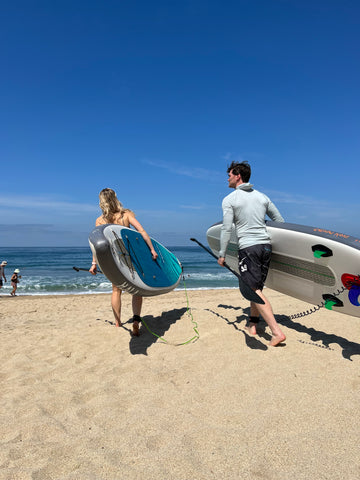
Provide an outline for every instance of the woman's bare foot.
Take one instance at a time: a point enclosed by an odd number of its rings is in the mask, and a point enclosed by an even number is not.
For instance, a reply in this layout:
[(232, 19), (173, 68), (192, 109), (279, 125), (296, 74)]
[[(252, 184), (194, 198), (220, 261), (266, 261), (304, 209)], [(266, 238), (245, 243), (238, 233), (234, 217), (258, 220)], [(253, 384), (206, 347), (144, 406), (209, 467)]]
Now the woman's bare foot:
[(116, 325), (114, 325), (118, 328), (122, 326), (122, 323), (118, 321), (116, 321)]
[(276, 346), (285, 341), (286, 340), (286, 336), (281, 332), (281, 333), (277, 335), (273, 335), (270, 342), (269, 341), (269, 346)]
[(139, 336), (140, 332), (139, 331), (139, 322), (134, 320), (133, 323), (133, 327), (132, 334), (135, 336)]

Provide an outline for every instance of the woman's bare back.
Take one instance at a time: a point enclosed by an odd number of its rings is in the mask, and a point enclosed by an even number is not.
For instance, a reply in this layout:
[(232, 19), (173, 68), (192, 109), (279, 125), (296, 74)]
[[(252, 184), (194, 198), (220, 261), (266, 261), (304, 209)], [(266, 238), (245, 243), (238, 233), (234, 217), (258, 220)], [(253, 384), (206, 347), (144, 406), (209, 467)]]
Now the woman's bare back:
[[(120, 213), (120, 212), (115, 214), (112, 222), (111, 223), (119, 225), (130, 228), (129, 212), (127, 211), (122, 212), (124, 213)], [(108, 224), (109, 222), (104, 219), (103, 215), (99, 216), (96, 221), (96, 226)]]

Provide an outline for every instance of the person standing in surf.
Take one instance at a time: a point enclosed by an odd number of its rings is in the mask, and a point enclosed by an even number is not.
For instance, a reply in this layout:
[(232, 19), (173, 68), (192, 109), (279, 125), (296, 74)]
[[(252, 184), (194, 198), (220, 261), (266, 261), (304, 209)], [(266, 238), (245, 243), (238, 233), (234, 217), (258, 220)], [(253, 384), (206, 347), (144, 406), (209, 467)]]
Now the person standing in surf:
[(16, 296), (16, 292), (18, 284), (20, 281), (21, 276), (19, 275), (20, 271), (19, 269), (15, 269), (13, 274), (11, 278), (11, 285), (13, 288), (12, 292), (9, 294), (12, 296)]
[[(154, 249), (153, 245), (149, 236), (140, 223), (136, 219), (134, 213), (130, 210), (124, 208), (118, 199), (115, 191), (109, 188), (104, 188), (99, 195), (99, 205), (102, 211), (102, 215), (96, 219), (96, 226), (107, 224), (115, 224), (127, 227), (134, 227), (142, 236), (150, 250), (153, 260), (157, 259), (158, 255)], [(121, 327), (121, 298), (122, 290), (113, 284), (112, 286), (111, 305), (115, 319), (116, 327)], [(133, 335), (139, 336), (139, 326), (141, 319), (142, 297), (137, 295), (132, 295), (133, 323)], [(91, 274), (96, 275), (96, 270), (97, 266), (95, 256), (93, 255), (92, 265), (89, 270)]]
[(272, 221), (285, 222), (279, 211), (267, 196), (253, 188), (249, 182), (251, 174), (251, 169), (248, 162), (232, 162), (227, 170), (229, 188), (236, 190), (224, 198), (222, 203), (223, 215), (223, 221), (220, 239), (220, 248), (218, 264), (224, 268), (226, 250), (230, 240), (231, 230), (234, 223), (238, 242), (239, 264), (239, 270), (242, 280), (256, 292), (265, 303), (261, 305), (250, 301), (250, 316), (248, 329), (252, 335), (256, 335), (260, 314), (272, 331), (272, 336), (269, 346), (277, 346), (287, 338), (280, 328), (273, 314), (271, 305), (263, 293), (263, 288), (267, 277), (272, 251), (270, 236), (267, 231), (265, 220), (266, 214)]
[(2, 261), (0, 265), (0, 290), (3, 285), (3, 279), (2, 281), (3, 277), (6, 283), (7, 281), (5, 274), (5, 266), (7, 265), (7, 261)]

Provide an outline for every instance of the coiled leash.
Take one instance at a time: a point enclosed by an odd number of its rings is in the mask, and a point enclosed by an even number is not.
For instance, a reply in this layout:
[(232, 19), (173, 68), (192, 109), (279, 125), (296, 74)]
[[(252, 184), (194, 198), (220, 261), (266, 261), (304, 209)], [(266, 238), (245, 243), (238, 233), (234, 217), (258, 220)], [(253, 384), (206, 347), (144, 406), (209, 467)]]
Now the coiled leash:
[(183, 274), (182, 276), (186, 299), (187, 309), (187, 313), (190, 317), (191, 321), (193, 325), (193, 329), (195, 333), (193, 337), (186, 341), (181, 343), (172, 343), (163, 338), (152, 331), (143, 319), (141, 319), (141, 321), (144, 325), (150, 334), (151, 334), (156, 337), (163, 342), (169, 345), (176, 346), (180, 346), (188, 344), (197, 341), (200, 337), (198, 330), (198, 325), (194, 319), (191, 310), (189, 303), (189, 300), (186, 287), (185, 278)]
[(316, 312), (324, 307), (331, 311), (333, 306), (338, 307), (344, 306), (341, 300), (337, 299), (337, 296), (344, 292), (348, 288), (342, 287), (332, 294), (323, 295), (324, 301), (315, 306), (310, 308), (310, 310), (305, 311), (294, 314), (287, 316), (291, 319), (295, 319), (307, 316)]

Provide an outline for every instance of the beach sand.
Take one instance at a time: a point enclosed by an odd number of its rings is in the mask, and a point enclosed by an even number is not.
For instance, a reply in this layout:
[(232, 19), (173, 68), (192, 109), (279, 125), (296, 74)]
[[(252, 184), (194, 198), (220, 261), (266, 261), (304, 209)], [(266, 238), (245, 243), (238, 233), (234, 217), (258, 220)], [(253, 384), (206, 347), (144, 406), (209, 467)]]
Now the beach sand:
[[(292, 320), (288, 316), (309, 309), (308, 304), (267, 289), (266, 294), (272, 303), (276, 317), (287, 336), (286, 346), (268, 347), (269, 331), (263, 324), (261, 336), (251, 337), (244, 330), (249, 306), (237, 290), (187, 291), (192, 317), (187, 310), (187, 299), (184, 290), (144, 299), (143, 317), (151, 330), (165, 339), (166, 343), (151, 334), (142, 326), (142, 335), (137, 338), (130, 335), (131, 324), (115, 329), (108, 295), (10, 297), (0, 294), (1, 389), (0, 398), (0, 478), (8, 480), (93, 479), (199, 480), (218, 479), (264, 480), (339, 479), (354, 480), (360, 478), (359, 432), (360, 428), (360, 319), (322, 308), (314, 314)], [(127, 321), (131, 316), (131, 296), (124, 292), (122, 320)], [(198, 325), (199, 339), (180, 346), (195, 335), (193, 320)]]

